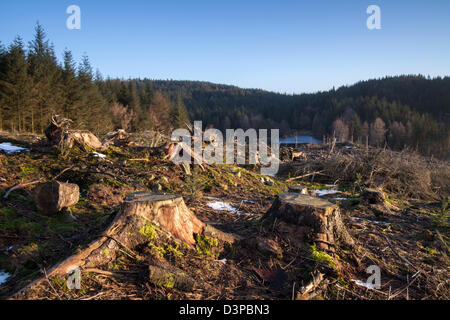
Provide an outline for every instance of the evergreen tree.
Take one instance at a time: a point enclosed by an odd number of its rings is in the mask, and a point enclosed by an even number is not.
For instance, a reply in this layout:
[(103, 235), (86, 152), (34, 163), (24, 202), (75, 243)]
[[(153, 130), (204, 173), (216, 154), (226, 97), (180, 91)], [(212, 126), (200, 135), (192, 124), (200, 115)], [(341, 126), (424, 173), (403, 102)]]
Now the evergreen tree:
[(30, 91), (31, 87), (27, 71), (27, 63), (22, 38), (16, 37), (6, 53), (2, 52), (2, 64), (0, 80), (0, 97), (2, 106), (2, 112), (1, 121), (9, 121), (9, 130), (16, 131), (27, 131), (27, 119), (33, 120), (33, 113), (29, 114), (30, 98)]
[(181, 128), (185, 128), (186, 124), (190, 124), (189, 116), (180, 94), (178, 94), (176, 100), (171, 106), (171, 112), (170, 117), (171, 127), (174, 129)]

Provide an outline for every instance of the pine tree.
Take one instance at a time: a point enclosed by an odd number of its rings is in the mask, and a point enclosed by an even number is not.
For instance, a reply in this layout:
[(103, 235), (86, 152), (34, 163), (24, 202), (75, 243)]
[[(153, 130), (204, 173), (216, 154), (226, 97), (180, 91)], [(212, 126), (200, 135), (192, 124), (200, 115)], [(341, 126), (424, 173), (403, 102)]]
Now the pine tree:
[(3, 107), (2, 114), (2, 121), (9, 121), (9, 128), (13, 131), (25, 131), (27, 122), (26, 119), (30, 117), (28, 108), (30, 101), (30, 83), (27, 71), (27, 63), (22, 38), (16, 37), (6, 53), (2, 53), (2, 71), (0, 79), (0, 94)]
[(62, 111), (64, 116), (75, 121), (79, 120), (78, 119), (77, 114), (78, 109), (81, 108), (81, 104), (83, 99), (83, 93), (81, 90), (81, 85), (79, 81), (76, 76), (76, 66), (71, 52), (65, 49), (64, 54), (64, 60), (63, 65), (62, 78), (64, 97), (63, 109)]
[(172, 129), (182, 128), (186, 128), (186, 124), (190, 124), (189, 116), (186, 108), (182, 100), (181, 95), (182, 94), (178, 94), (176, 100), (171, 106), (170, 120)]
[(38, 23), (35, 29), (35, 38), (29, 44), (28, 62), (29, 66), (29, 73), (32, 78), (32, 102), (30, 106), (32, 118), (36, 116), (37, 120), (36, 125), (32, 122), (32, 130), (34, 131), (36, 127), (38, 131), (43, 132), (48, 123), (52, 113), (61, 111), (61, 106), (64, 100), (62, 92), (62, 83), (61, 81), (62, 71), (57, 61), (53, 48), (46, 39), (46, 35), (42, 26)]

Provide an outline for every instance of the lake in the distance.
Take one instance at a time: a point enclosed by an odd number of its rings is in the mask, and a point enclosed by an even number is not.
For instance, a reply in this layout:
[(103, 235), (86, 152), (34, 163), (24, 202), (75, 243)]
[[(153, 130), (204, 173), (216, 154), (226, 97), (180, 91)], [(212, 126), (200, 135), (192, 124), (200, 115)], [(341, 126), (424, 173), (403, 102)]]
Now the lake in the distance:
[(294, 137), (283, 138), (278, 141), (282, 144), (305, 144), (309, 143), (316, 144), (321, 144), (323, 140), (319, 140), (311, 136), (292, 136)]

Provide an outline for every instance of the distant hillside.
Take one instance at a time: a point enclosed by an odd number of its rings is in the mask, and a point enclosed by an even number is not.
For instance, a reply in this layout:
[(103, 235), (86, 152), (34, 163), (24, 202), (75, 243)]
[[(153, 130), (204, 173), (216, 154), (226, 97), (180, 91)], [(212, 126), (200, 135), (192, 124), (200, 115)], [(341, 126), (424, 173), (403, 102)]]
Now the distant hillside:
[(100, 72), (94, 73), (88, 57), (84, 56), (78, 67), (69, 50), (64, 51), (63, 61), (59, 61), (42, 27), (38, 24), (35, 30), (35, 38), (26, 45), (19, 36), (7, 47), (0, 44), (0, 130), (19, 132), (43, 133), (50, 120), (52, 113), (62, 115), (73, 120), (73, 126), (103, 133), (118, 126), (129, 131), (157, 130), (168, 133), (192, 120), (202, 120), (205, 126), (211, 125), (222, 130), (229, 128), (278, 128), (282, 136), (302, 131), (312, 132), (317, 138), (334, 135), (341, 141), (351, 140), (378, 146), (386, 146), (399, 150), (406, 147), (428, 155), (448, 157), (450, 148), (450, 77), (429, 79), (419, 75), (392, 77), (365, 81), (335, 90), (310, 94), (288, 95), (254, 89), (244, 89), (233, 86), (196, 81), (170, 81), (142, 79), (103, 79)]

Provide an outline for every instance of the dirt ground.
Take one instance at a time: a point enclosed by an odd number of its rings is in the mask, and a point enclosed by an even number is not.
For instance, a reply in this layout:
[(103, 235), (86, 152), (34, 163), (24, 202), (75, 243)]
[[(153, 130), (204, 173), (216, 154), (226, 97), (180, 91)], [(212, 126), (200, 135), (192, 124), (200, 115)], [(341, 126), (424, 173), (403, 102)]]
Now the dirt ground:
[[(8, 141), (29, 148), (29, 152), (7, 154), (0, 152), (0, 269), (10, 275), (6, 282), (0, 285), (0, 298), (7, 298), (35, 279), (44, 276), (44, 281), (16, 295), (16, 299), (249, 299), (449, 299), (449, 262), (448, 193), (449, 181), (430, 182), (430, 191), (403, 194), (397, 190), (406, 190), (405, 185), (393, 187), (392, 178), (401, 181), (400, 176), (391, 177), (378, 168), (368, 181), (362, 172), (353, 176), (342, 168), (332, 175), (319, 164), (344, 165), (346, 160), (367, 162), (368, 151), (337, 146), (329, 154), (329, 146), (300, 146), (307, 158), (292, 162), (288, 161), (290, 149), (281, 150), (286, 164), (277, 177), (263, 177), (256, 166), (239, 167), (227, 165), (196, 168), (189, 177), (184, 170), (159, 156), (129, 148), (110, 148), (102, 159), (91, 153), (74, 150), (64, 156), (46, 147), (42, 140), (31, 137), (0, 137), (0, 142)], [(149, 191), (181, 194), (190, 210), (201, 220), (243, 239), (232, 245), (221, 243), (200, 243), (193, 249), (159, 232), (146, 246), (124, 250), (115, 262), (82, 271), (81, 290), (68, 290), (65, 277), (46, 277), (46, 270), (82, 248), (100, 234), (127, 194), (134, 191)], [(338, 204), (346, 226), (357, 244), (354, 249), (339, 247), (333, 257), (286, 231), (282, 224), (268, 224), (263, 218), (277, 195), (288, 191), (288, 185), (307, 185), (309, 192), (331, 190), (337, 192), (322, 196)], [(37, 213), (32, 196), (33, 185), (13, 190), (6, 199), (2, 198), (12, 186), (41, 179), (48, 180), (58, 176), (58, 180), (79, 184), (81, 200), (71, 210), (77, 221), (70, 221), (60, 214), (50, 216)], [(162, 257), (194, 279), (196, 284), (192, 291), (186, 292), (169, 287), (153, 285), (148, 279), (148, 264), (153, 255)], [(385, 179), (381, 182), (391, 209), (380, 210), (365, 202), (361, 196), (361, 190), (377, 183), (382, 174)], [(283, 251), (280, 256), (254, 249), (246, 238), (270, 239)], [(369, 275), (365, 270), (373, 264), (381, 269), (381, 289), (366, 288), (364, 284)], [(313, 271), (320, 271), (324, 279), (309, 294), (302, 294), (302, 287), (311, 282)], [(210, 205), (221, 201), (233, 207), (229, 211), (213, 209)], [(381, 168), (379, 157), (371, 166)], [(447, 163), (439, 161), (439, 168), (449, 168)], [(292, 179), (312, 172), (319, 173), (296, 179)], [(403, 180), (413, 182), (414, 175)], [(138, 162), (131, 159), (147, 159)]]

